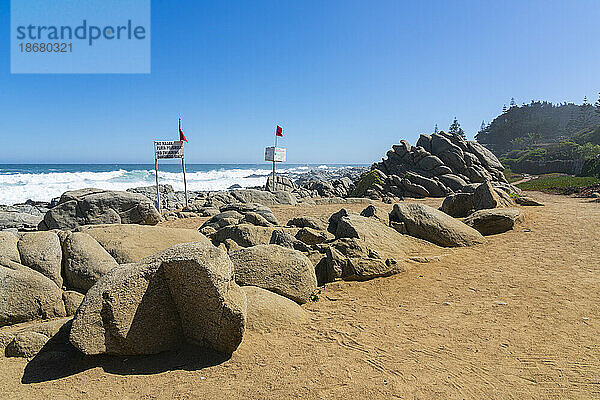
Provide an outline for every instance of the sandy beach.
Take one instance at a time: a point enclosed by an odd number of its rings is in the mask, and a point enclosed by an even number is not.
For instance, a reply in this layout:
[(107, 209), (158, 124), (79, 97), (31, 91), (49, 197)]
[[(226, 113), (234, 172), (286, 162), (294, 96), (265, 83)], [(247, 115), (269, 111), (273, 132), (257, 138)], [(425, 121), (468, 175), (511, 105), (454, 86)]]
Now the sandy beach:
[[(598, 258), (600, 235), (596, 222), (600, 219), (600, 206), (585, 199), (549, 195), (535, 192), (531, 195), (545, 203), (545, 207), (527, 207), (525, 222), (513, 231), (488, 237), (486, 244), (463, 248), (444, 249), (441, 259), (427, 263), (414, 262), (406, 273), (364, 282), (334, 282), (323, 287), (318, 300), (302, 306), (311, 315), (308, 323), (289, 329), (274, 329), (269, 332), (247, 331), (239, 348), (229, 359), (200, 355), (190, 348), (154, 356), (132, 357), (99, 356), (86, 358), (75, 353), (72, 358), (32, 362), (19, 358), (0, 358), (0, 397), (4, 399), (39, 398), (75, 398), (172, 399), (216, 398), (277, 399), (297, 398), (316, 399), (353, 398), (495, 398), (499, 399), (554, 398), (600, 398), (600, 348), (598, 344), (600, 305), (600, 262)], [(280, 222), (296, 215), (328, 216), (342, 207), (355, 211), (363, 210), (364, 204), (351, 205), (291, 206), (271, 206)], [(170, 226), (198, 228), (206, 218), (191, 218), (161, 223)], [(438, 207), (441, 199), (414, 200)], [(389, 210), (392, 206), (378, 203)]]

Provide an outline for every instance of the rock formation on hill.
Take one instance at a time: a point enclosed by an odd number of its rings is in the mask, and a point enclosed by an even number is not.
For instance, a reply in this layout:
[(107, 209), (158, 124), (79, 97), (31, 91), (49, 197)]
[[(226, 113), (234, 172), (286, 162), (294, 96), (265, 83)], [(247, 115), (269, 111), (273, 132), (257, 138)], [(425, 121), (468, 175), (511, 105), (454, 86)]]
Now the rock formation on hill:
[(373, 164), (370, 172), (362, 177), (356, 184), (356, 195), (365, 195), (371, 198), (398, 197), (443, 197), (456, 192), (472, 192), (473, 185), (487, 181), (501, 185), (507, 182), (503, 174), (504, 167), (493, 153), (477, 142), (467, 141), (459, 136), (441, 132), (433, 135), (421, 135), (415, 147), (403, 139), (398, 145), (393, 145), (381, 162)]

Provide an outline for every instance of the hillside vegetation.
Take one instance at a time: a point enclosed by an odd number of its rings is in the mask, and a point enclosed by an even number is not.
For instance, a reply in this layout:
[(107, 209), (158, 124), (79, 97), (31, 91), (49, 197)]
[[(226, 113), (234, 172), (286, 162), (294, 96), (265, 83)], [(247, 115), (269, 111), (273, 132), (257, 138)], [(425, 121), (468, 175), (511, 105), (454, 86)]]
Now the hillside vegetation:
[(586, 100), (581, 106), (572, 103), (554, 104), (544, 101), (533, 101), (529, 104), (525, 104), (521, 106), (513, 105), (504, 111), (489, 124), (483, 127), (476, 136), (477, 141), (485, 145), (497, 154), (503, 155), (512, 150), (520, 150), (573, 139), (582, 132), (578, 144), (583, 144), (587, 142), (584, 136), (595, 130), (600, 124), (600, 113), (597, 106), (589, 104)]

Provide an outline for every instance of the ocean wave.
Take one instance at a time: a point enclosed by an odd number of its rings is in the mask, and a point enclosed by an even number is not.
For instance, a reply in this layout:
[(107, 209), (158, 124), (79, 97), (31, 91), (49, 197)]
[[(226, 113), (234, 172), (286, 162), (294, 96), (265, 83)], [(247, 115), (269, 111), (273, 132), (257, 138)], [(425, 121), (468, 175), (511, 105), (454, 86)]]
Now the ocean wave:
[[(40, 201), (49, 201), (67, 191), (91, 187), (109, 190), (124, 190), (136, 187), (155, 185), (155, 171), (152, 165), (126, 165), (122, 166), (105, 164), (83, 165), (49, 165), (0, 165), (0, 204), (9, 204), (22, 203), (29, 199)], [(272, 171), (270, 165), (223, 165), (207, 166), (200, 164), (190, 166), (186, 175), (188, 191), (207, 191), (224, 190), (236, 184), (243, 187), (263, 186)], [(311, 177), (319, 179), (325, 178), (338, 170), (352, 167), (325, 165), (312, 166), (295, 164), (297, 165), (279, 166), (277, 172), (294, 180)], [(182, 191), (184, 187), (182, 174), (177, 165), (165, 165), (159, 172), (160, 183), (172, 185), (175, 190)]]
[[(30, 199), (41, 201), (49, 201), (67, 191), (90, 187), (100, 188), (110, 190), (125, 190), (129, 188), (151, 185), (155, 184), (155, 170), (118, 170), (103, 172), (92, 172), (88, 171), (74, 172), (15, 173), (0, 174), (0, 204), (11, 204), (20, 203)], [(214, 169), (216, 170), (190, 172), (186, 174), (188, 190), (223, 190), (235, 184), (245, 187), (264, 185), (270, 170), (266, 169)], [(183, 190), (184, 186), (182, 173), (159, 171), (159, 183), (172, 185), (175, 190)]]

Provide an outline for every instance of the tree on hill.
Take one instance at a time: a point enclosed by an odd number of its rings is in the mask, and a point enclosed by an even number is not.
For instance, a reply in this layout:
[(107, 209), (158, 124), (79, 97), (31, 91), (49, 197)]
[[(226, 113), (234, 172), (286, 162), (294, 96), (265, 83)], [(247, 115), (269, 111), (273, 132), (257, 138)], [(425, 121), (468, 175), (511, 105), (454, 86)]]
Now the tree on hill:
[(596, 109), (597, 113), (600, 113), (600, 92), (599, 95), (598, 99), (594, 105)]
[[(522, 107), (514, 107), (504, 111), (477, 133), (476, 140), (485, 145), (498, 154), (503, 154), (513, 149), (518, 145), (519, 147), (528, 145), (528, 134), (533, 133), (537, 134), (535, 142), (538, 144), (558, 142), (572, 138), (574, 134), (586, 128), (594, 128), (600, 124), (600, 113), (596, 113), (596, 108), (588, 103), (586, 98), (587, 105), (578, 105), (571, 103), (554, 105), (550, 102), (540, 101), (534, 101)], [(513, 140), (518, 138), (524, 139), (515, 141)]]
[(460, 126), (459, 122), (458, 122), (456, 117), (455, 117), (453, 123), (450, 125), (449, 129), (449, 133), (454, 135), (459, 136), (466, 140), (466, 135), (464, 131)]
[(511, 98), (510, 103), (510, 108), (516, 107), (516, 102), (514, 98), (515, 97)]
[(434, 134), (437, 134), (439, 132), (438, 125), (436, 122), (434, 129)]

